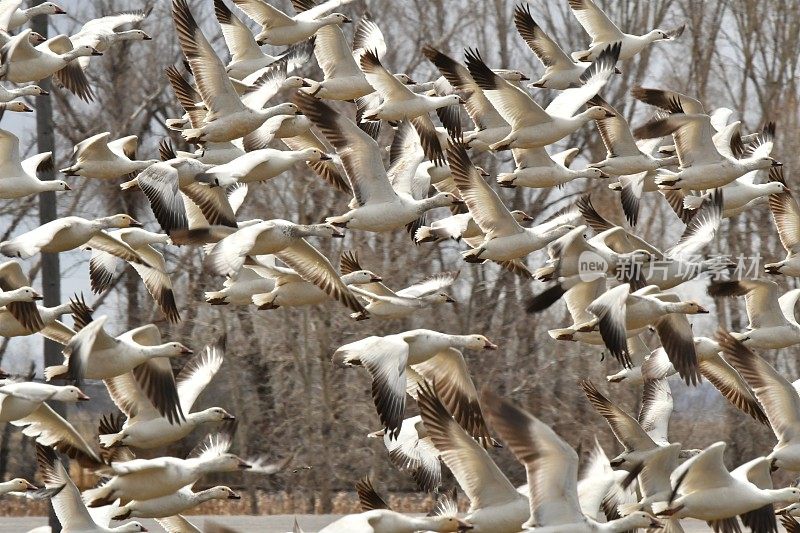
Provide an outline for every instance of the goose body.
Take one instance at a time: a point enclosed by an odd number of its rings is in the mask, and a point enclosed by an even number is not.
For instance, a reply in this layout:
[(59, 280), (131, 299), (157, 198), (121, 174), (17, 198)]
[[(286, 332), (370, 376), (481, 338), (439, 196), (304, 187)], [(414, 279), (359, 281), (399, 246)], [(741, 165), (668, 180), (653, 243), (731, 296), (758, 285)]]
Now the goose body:
[(7, 30), (13, 30), (21, 26), (29, 21), (34, 17), (40, 15), (66, 14), (63, 8), (52, 2), (44, 2), (40, 4), (26, 9), (15, 8), (10, 18)]
[(220, 369), (223, 361), (222, 347), (208, 347), (188, 362), (176, 377), (176, 391), (185, 420), (177, 424), (160, 414), (136, 384), (134, 376), (129, 373), (114, 377), (105, 382), (113, 401), (128, 418), (121, 427), (116, 428), (116, 433), (101, 433), (99, 439), (102, 445), (107, 448), (115, 446), (128, 446), (140, 449), (158, 448), (183, 439), (200, 425), (235, 419), (232, 415), (218, 406), (191, 413), (194, 403)]
[(195, 492), (190, 487), (186, 486), (175, 492), (162, 497), (139, 501), (134, 500), (120, 507), (113, 518), (117, 520), (131, 516), (139, 518), (165, 518), (185, 512), (205, 502), (215, 500), (238, 500), (242, 498), (227, 486), (218, 486)]
[(249, 17), (262, 26), (262, 30), (255, 38), (258, 45), (288, 46), (310, 38), (321, 28), (331, 25), (339, 25), (351, 22), (349, 18), (340, 13), (326, 14), (338, 7), (353, 0), (330, 0), (299, 13), (292, 18), (263, 0), (235, 0), (236, 5), (246, 13)]
[[(261, 309), (275, 309), (281, 307), (296, 307), (321, 304), (329, 300), (329, 296), (321, 289), (315, 285), (306, 281), (293, 270), (279, 267), (267, 267), (266, 270), (275, 281), (275, 288), (267, 293), (254, 295), (251, 302)], [(342, 274), (341, 281), (351, 289), (355, 286), (380, 282), (382, 278), (367, 270), (359, 270)]]
[(300, 162), (313, 162), (331, 159), (328, 155), (316, 148), (310, 148), (296, 151), (265, 148), (251, 151), (225, 164), (212, 167), (197, 177), (198, 181), (207, 183), (217, 186), (226, 187), (232, 184), (262, 182), (278, 176)]
[(380, 281), (361, 286), (352, 287), (352, 291), (369, 302), (365, 309), (369, 315), (356, 315), (356, 319), (371, 315), (377, 318), (399, 318), (410, 315), (419, 310), (443, 303), (452, 303), (456, 302), (443, 290), (452, 285), (458, 276), (459, 272), (444, 272), (446, 273), (435, 274), (420, 282), (398, 291), (394, 292), (384, 285)]
[(85, 177), (106, 180), (115, 179), (140, 172), (150, 165), (157, 162), (157, 160), (136, 160), (135, 155), (139, 137), (132, 135), (109, 142), (110, 132), (104, 132), (86, 139), (75, 146), (73, 152), (73, 164), (59, 171), (69, 176), (79, 175)]
[[(70, 40), (75, 47), (84, 46), (90, 46), (102, 53), (108, 50), (113, 44), (125, 41), (142, 41), (153, 40), (148, 34), (138, 29), (122, 30), (118, 28), (127, 24), (137, 24), (146, 18), (147, 12), (130, 12), (101, 17), (86, 22), (76, 34), (70, 36)], [(89, 64), (89, 57), (83, 57), (77, 61), (84, 70)]]
[[(417, 243), (428, 242), (438, 242), (443, 240), (452, 239), (457, 241), (463, 239), (470, 245), (483, 241), (484, 234), (470, 213), (468, 212), (458, 214), (442, 219), (435, 221), (429, 226), (421, 226), (415, 234), (415, 239)], [(518, 223), (531, 221), (534, 219), (522, 211), (516, 210), (510, 213)]]
[(35, 155), (24, 160), (20, 158), (19, 138), (11, 132), (0, 129), (0, 199), (16, 199), (46, 191), (61, 191), (70, 190), (68, 184), (61, 180), (52, 180), (42, 181), (37, 176), (37, 171), (46, 165), (51, 164), (52, 156), (50, 152)]
[(436, 516), (422, 517), (414, 517), (406, 515), (387, 509), (375, 509), (357, 514), (348, 515), (336, 521), (321, 529), (319, 533), (346, 533), (355, 531), (367, 533), (411, 533), (418, 531), (452, 532), (461, 530), (463, 522), (453, 517)]
[(580, 178), (607, 178), (603, 170), (592, 167), (581, 170), (573, 170), (568, 167), (576, 155), (578, 150), (574, 148), (549, 156), (544, 148), (512, 149), (516, 165), (515, 171), (508, 173), (500, 173), (497, 177), (498, 184), (502, 187), (517, 187), (546, 188), (560, 186)]
[(49, 93), (37, 85), (27, 85), (19, 88), (11, 88), (0, 86), (0, 103), (7, 103), (18, 98), (26, 96), (37, 96), (41, 95), (46, 97)]
[(224, 283), (223, 289), (216, 291), (210, 291), (205, 293), (206, 302), (215, 305), (250, 305), (254, 296), (261, 294), (270, 293), (275, 288), (276, 280), (267, 276), (265, 271), (263, 274), (258, 273), (259, 269), (245, 265), (237, 276), (227, 278)]
[(9, 338), (32, 335), (37, 332), (41, 332), (45, 337), (63, 344), (67, 343), (74, 333), (71, 329), (67, 327), (57, 320), (62, 316), (71, 312), (71, 303), (67, 303), (52, 307), (35, 306), (41, 319), (41, 324), (32, 328), (28, 326), (11, 312), (7, 307), (0, 308), (0, 336)]

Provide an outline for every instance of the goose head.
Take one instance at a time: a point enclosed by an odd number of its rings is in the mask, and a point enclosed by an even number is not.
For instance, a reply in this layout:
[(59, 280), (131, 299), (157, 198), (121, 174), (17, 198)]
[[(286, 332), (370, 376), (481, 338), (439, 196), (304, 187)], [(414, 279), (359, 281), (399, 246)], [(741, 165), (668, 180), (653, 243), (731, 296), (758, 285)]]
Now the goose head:
[(453, 205), (463, 205), (464, 201), (459, 198), (451, 193), (441, 192), (427, 199), (428, 206), (437, 207), (445, 207)]
[(265, 109), (261, 110), (261, 111), (269, 114), (269, 116), (288, 115), (298, 115), (303, 114), (296, 105), (292, 103), (288, 102), (289, 103), (284, 103)]
[(132, 29), (134, 30), (129, 30), (115, 33), (116, 39), (119, 40), (139, 40), (143, 41), (152, 40), (152, 37), (144, 31), (137, 29)]
[(6, 103), (2, 105), (2, 109), (6, 111), (19, 112), (33, 112), (33, 109), (23, 102), (19, 101), (11, 101), (13, 102)]
[(433, 304), (448, 303), (457, 303), (455, 299), (448, 294), (444, 292), (440, 292), (425, 296), (421, 299), (425, 301)]
[(87, 401), (91, 399), (78, 388), (74, 386), (62, 386), (57, 388), (58, 390), (53, 394), (52, 399), (60, 401), (69, 402)]
[(42, 182), (46, 190), (51, 191), (69, 191), (73, 189), (69, 186), (66, 182), (62, 180), (50, 180)]
[(531, 79), (522, 72), (518, 70), (506, 69), (493, 69), (493, 72), (498, 75), (502, 78), (507, 81), (514, 82), (529, 81)]
[(782, 163), (770, 157), (751, 157), (753, 158), (739, 160), (740, 164), (748, 170), (756, 170), (765, 169), (773, 167), (777, 167), (782, 166)]
[(440, 103), (444, 106), (456, 105), (460, 105), (464, 103), (464, 101), (459, 95), (454, 94), (438, 97)]
[(317, 161), (332, 160), (331, 156), (327, 154), (323, 151), (316, 148), (307, 148), (301, 151), (301, 153), (305, 161)]
[(47, 39), (39, 33), (32, 30), (29, 34), (28, 39), (30, 43), (34, 47), (46, 41)]
[(526, 222), (531, 222), (535, 219), (529, 215), (521, 210), (515, 210), (511, 212), (512, 217), (519, 223)]
[(147, 532), (148, 531), (140, 522), (134, 521), (126, 524), (115, 529), (114, 530), (115, 532), (122, 533)]
[(352, 20), (347, 16), (341, 13), (332, 13), (332, 14), (316, 19), (326, 25), (340, 25), (345, 24), (352, 23)]
[(44, 2), (34, 7), (24, 10), (25, 14), (30, 18), (37, 15), (43, 15), (66, 14), (66, 12), (61, 7), (54, 3), (50, 2)]
[(81, 45), (66, 53), (61, 55), (64, 58), (70, 60), (80, 57), (97, 56), (102, 56), (103, 54), (95, 48), (91, 46), (85, 45)]
[(152, 357), (179, 357), (193, 354), (193, 350), (178, 342), (172, 342), (152, 347), (148, 350)]
[(591, 106), (585, 111), (580, 114), (588, 120), (601, 120), (606, 118), (610, 118), (615, 116), (615, 114), (609, 110), (601, 106)]
[(302, 236), (311, 236), (333, 238), (344, 238), (344, 232), (331, 223), (323, 223), (319, 224), (300, 226), (299, 229)]
[(496, 350), (498, 346), (490, 341), (487, 337), (478, 334), (472, 335), (460, 336), (459, 342), (457, 343), (460, 347), (478, 350), (480, 349), (487, 350)]
[(14, 301), (21, 302), (31, 302), (36, 301), (44, 299), (40, 294), (31, 287), (27, 286), (24, 286), (11, 291), (6, 291), (5, 294), (14, 298)]
[(281, 89), (297, 89), (308, 85), (304, 78), (297, 76), (289, 76), (283, 81), (281, 85)]
[(103, 228), (119, 228), (142, 227), (142, 224), (127, 214), (119, 214), (105, 217), (96, 220)]
[(699, 304), (699, 303), (692, 301), (677, 302), (674, 307), (678, 312), (686, 314), (708, 314), (709, 310)]
[(341, 278), (344, 283), (348, 285), (357, 285), (381, 282), (382, 278), (373, 272), (366, 270), (357, 270), (342, 276)]
[(431, 529), (440, 532), (457, 532), (470, 530), (475, 527), (470, 522), (453, 516), (434, 516), (426, 518), (426, 519)]
[(609, 175), (603, 172), (601, 169), (597, 168), (589, 167), (579, 173), (581, 177), (599, 179), (608, 179)]
[(37, 85), (33, 84), (24, 87), (20, 89), (20, 94), (28, 96), (36, 96), (40, 95), (45, 96), (50, 94), (48, 92)]
[(789, 501), (794, 502), (800, 502), (800, 488), (792, 486), (783, 488), (770, 490), (771, 499), (775, 502)]
[(235, 455), (230, 453), (224, 453), (209, 460), (211, 471), (218, 472), (226, 472), (231, 471), (244, 470), (252, 468), (252, 465)]
[(620, 519), (620, 525), (624, 522), (626, 528), (634, 529), (641, 528), (662, 528), (662, 523), (652, 515), (643, 511), (636, 511)]
[(712, 339), (707, 337), (700, 336), (693, 339), (696, 353), (699, 360), (704, 360), (717, 355), (721, 349), (718, 343)]
[(37, 487), (26, 480), (22, 478), (16, 478), (7, 482), (9, 487), (11, 491), (19, 492), (34, 491), (38, 490)]
[(784, 184), (780, 182), (775, 181), (762, 184), (758, 184), (755, 186), (759, 187), (764, 195), (780, 194), (789, 191), (789, 188)]
[(195, 420), (201, 423), (224, 421), (225, 420), (235, 420), (235, 416), (227, 412), (226, 410), (219, 407), (212, 407), (196, 413)]
[(241, 499), (241, 496), (230, 488), (226, 486), (216, 486), (202, 492), (202, 501), (217, 500), (224, 500), (228, 499), (237, 500)]

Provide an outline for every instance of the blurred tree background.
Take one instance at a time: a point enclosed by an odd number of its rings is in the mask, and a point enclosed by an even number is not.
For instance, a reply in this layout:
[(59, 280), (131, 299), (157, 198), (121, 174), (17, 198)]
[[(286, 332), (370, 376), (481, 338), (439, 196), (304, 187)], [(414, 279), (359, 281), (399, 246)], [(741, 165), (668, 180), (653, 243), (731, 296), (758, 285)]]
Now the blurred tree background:
[[(249, 497), (236, 512), (294, 512), (331, 511), (357, 479), (369, 473), (388, 492), (413, 492), (413, 481), (390, 466), (382, 442), (364, 437), (378, 428), (367, 373), (332, 368), (329, 357), (338, 346), (368, 336), (426, 327), (450, 333), (483, 333), (502, 347), (498, 352), (464, 353), (477, 387), (487, 386), (523, 404), (574, 445), (589, 449), (596, 435), (610, 456), (619, 449), (609, 429), (587, 402), (576, 382), (588, 376), (629, 412), (638, 412), (640, 389), (604, 382), (618, 368), (595, 348), (551, 340), (546, 331), (569, 321), (563, 302), (538, 316), (524, 313), (524, 301), (546, 285), (522, 280), (491, 265), (467, 265), (458, 254), (465, 246), (454, 241), (416, 246), (405, 232), (374, 235), (350, 230), (344, 240), (313, 242), (336, 264), (342, 250), (358, 250), (363, 266), (381, 275), (389, 287), (401, 288), (437, 271), (462, 270), (452, 292), (459, 303), (427, 310), (405, 320), (353, 322), (345, 308), (332, 301), (320, 307), (259, 311), (254, 307), (213, 307), (203, 303), (203, 291), (220, 289), (224, 280), (204, 271), (201, 249), (169, 246), (165, 250), (183, 320), (175, 326), (164, 321), (132, 268), (118, 275), (111, 292), (88, 299), (88, 253), (61, 254), (63, 299), (81, 289), (98, 315), (109, 315), (113, 333), (154, 321), (165, 336), (198, 349), (224, 335), (227, 339), (226, 361), (216, 379), (200, 399), (200, 407), (219, 405), (238, 415), (237, 453), (244, 457), (263, 455), (271, 461), (294, 455), (293, 467), (273, 478), (233, 477), (214, 480), (249, 489)], [(686, 32), (676, 42), (658, 43), (626, 63), (601, 94), (636, 126), (648, 119), (653, 111), (629, 97), (634, 85), (674, 89), (700, 99), (709, 111), (721, 105), (733, 109), (745, 132), (755, 131), (768, 119), (778, 123), (774, 157), (782, 161), (790, 188), (800, 157), (791, 147), (800, 132), (798, 101), (800, 3), (777, 0), (598, 0), (622, 30), (635, 33), (687, 24)], [(184, 150), (181, 139), (164, 128), (164, 119), (182, 114), (162, 69), (182, 61), (166, 0), (151, 0), (153, 11), (142, 26), (155, 40), (121, 43), (92, 61), (88, 74), (97, 97), (87, 105), (62, 89), (52, 91), (57, 137), (56, 168), (67, 166), (73, 144), (107, 130), (113, 137), (139, 135), (139, 159), (157, 158), (157, 144), (166, 136)], [(513, 0), (357, 0), (341, 9), (355, 20), (368, 9), (386, 37), (389, 50), (383, 63), (422, 82), (440, 75), (418, 51), (426, 42), (460, 60), (465, 47), (477, 47), (490, 67), (520, 69), (535, 80), (543, 69), (513, 27)], [(685, 447), (700, 448), (723, 438), (731, 444), (726, 458), (733, 464), (768, 452), (775, 442), (771, 431), (734, 409), (706, 382), (692, 390), (676, 379), (671, 382), (675, 403), (670, 436)], [(349, 198), (331, 189), (303, 165), (293, 171), (251, 189), (239, 218), (282, 218), (306, 224), (344, 211)], [(118, 184), (76, 177), (69, 179), (74, 191), (58, 195), (59, 215), (99, 216), (126, 211), (154, 231), (160, 230), (139, 190), (120, 192)], [(624, 221), (617, 197), (602, 181), (579, 181), (559, 190), (500, 189), (507, 204), (542, 221), (589, 190), (600, 213), (619, 224)], [(784, 257), (767, 206), (763, 205), (725, 222), (711, 251), (774, 259)], [(563, 0), (531, 0), (533, 18), (567, 51), (583, 49), (589, 40)], [(675, 243), (684, 228), (660, 194), (646, 194), (636, 233), (664, 249)], [(701, 280), (677, 288), (683, 298), (696, 298), (717, 312), (692, 321), (696, 335), (712, 335), (718, 324), (737, 330), (747, 323), (740, 300), (711, 302)], [(145, 7), (143, 0), (62, 1), (69, 14), (51, 18), (51, 33), (75, 33), (84, 21), (107, 14)], [(0, 478), (35, 475), (33, 444), (8, 424), (0, 436)], [(21, 373), (34, 365), (41, 377), (40, 338), (2, 340), (0, 365)], [(0, 241), (38, 224), (36, 197), (0, 204)], [(88, 386), (93, 402), (69, 409), (69, 419), (87, 435), (96, 435), (98, 416), (113, 409), (101, 383)], [(575, 146), (581, 150), (575, 168), (603, 158), (606, 152), (593, 125), (550, 148), (551, 153)], [(210, 0), (194, 1), (190, 6), (225, 62), (227, 54)], [(792, 380), (798, 375), (796, 348), (763, 354)], [(20, 132), (23, 152), (35, 153), (35, 130), (7, 114), (1, 126)], [(524, 471), (506, 450), (490, 452), (513, 482), (524, 483)], [(514, 167), (507, 152), (496, 157), (487, 154), (474, 159), (492, 174)], [(280, 508), (253, 498), (257, 490), (280, 492)], [(155, 453), (184, 454), (192, 447), (191, 441)], [(300, 72), (310, 78), (322, 77), (313, 60)], [(533, 97), (543, 105), (556, 95), (538, 88)], [(532, 270), (544, 261), (543, 251), (527, 258)], [(38, 270), (37, 257), (23, 264), (35, 279)], [(278, 8), (291, 12), (288, 0), (271, 0)], [(786, 289), (795, 287), (795, 280), (778, 280)], [(384, 127), (382, 140), (390, 141), (389, 127)], [(407, 416), (417, 414), (411, 401)], [(448, 216), (441, 209), (432, 218)], [(352, 104), (340, 106), (353, 114)]]

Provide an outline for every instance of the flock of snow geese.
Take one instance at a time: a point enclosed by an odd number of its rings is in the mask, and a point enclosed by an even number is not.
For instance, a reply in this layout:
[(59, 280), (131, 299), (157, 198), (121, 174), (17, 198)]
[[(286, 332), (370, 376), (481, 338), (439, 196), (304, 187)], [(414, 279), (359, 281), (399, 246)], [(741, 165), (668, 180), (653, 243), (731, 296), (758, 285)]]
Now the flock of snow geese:
[[(307, 238), (342, 238), (345, 230), (380, 233), (407, 230), (418, 244), (454, 240), (465, 243), (464, 262), (493, 264), (545, 287), (526, 304), (528, 313), (538, 313), (563, 299), (574, 323), (548, 332), (553, 339), (605, 347), (622, 368), (606, 381), (643, 387), (639, 417), (630, 415), (588, 379), (580, 382), (586, 396), (625, 450), (610, 460), (598, 445), (579, 481), (579, 456), (560, 436), (530, 413), (487, 390), (477, 391), (461, 351), (499, 348), (482, 334), (458, 335), (423, 329), (361, 339), (334, 350), (334, 366), (362, 366), (372, 377), (372, 397), (383, 429), (368, 436), (384, 439), (390, 461), (426, 491), (440, 491), (445, 464), (470, 502), (466, 515), (445, 495), (427, 518), (392, 512), (366, 477), (356, 485), (365, 512), (344, 517), (322, 529), (331, 532), (463, 531), (620, 532), (639, 528), (680, 532), (683, 517), (706, 521), (716, 532), (740, 532), (739, 521), (756, 533), (777, 531), (775, 504), (787, 504), (779, 513), (788, 531), (800, 531), (800, 488), (773, 488), (771, 470), (800, 471), (800, 397), (795, 387), (754, 351), (800, 345), (800, 327), (794, 311), (800, 288), (780, 295), (776, 282), (732, 276), (733, 264), (703, 255), (723, 219), (768, 203), (787, 259), (764, 266), (770, 275), (800, 276), (800, 211), (771, 152), (775, 125), (747, 135), (724, 107), (708, 113), (700, 101), (670, 90), (634, 87), (630, 95), (654, 108), (655, 118), (635, 129), (599, 93), (619, 72), (617, 66), (656, 42), (678, 39), (684, 28), (624, 34), (592, 0), (568, 0), (570, 9), (592, 40), (588, 49), (567, 55), (537, 24), (527, 3), (516, 6), (513, 19), (520, 36), (544, 66), (544, 75), (527, 87), (560, 91), (546, 108), (519, 84), (528, 78), (520, 71), (490, 68), (476, 49), (466, 49), (464, 64), (428, 44), (420, 50), (442, 75), (422, 84), (383, 65), (388, 45), (368, 13), (356, 22), (352, 44), (341, 28), (352, 19), (334, 11), (349, 0), (291, 0), (296, 14), (286, 14), (262, 0), (233, 0), (233, 4), (262, 29), (255, 35), (225, 0), (214, 0), (215, 13), (232, 59), (226, 66), (198, 25), (186, 0), (172, 0), (172, 18), (185, 63), (165, 71), (184, 113), (165, 124), (199, 149), (186, 153), (163, 141), (158, 159), (138, 160), (136, 135), (115, 139), (102, 132), (79, 143), (63, 175), (118, 182), (124, 194), (144, 193), (163, 232), (146, 231), (129, 215), (60, 218), (0, 243), (0, 253), (15, 259), (0, 265), (0, 332), (5, 338), (40, 334), (63, 345), (64, 363), (44, 369), (45, 382), (7, 375), (0, 385), (0, 418), (35, 440), (43, 489), (21, 478), (0, 483), (0, 494), (50, 499), (65, 532), (145, 531), (137, 521), (111, 528), (111, 521), (154, 517), (170, 532), (201, 531), (180, 515), (207, 500), (240, 497), (224, 485), (195, 493), (191, 488), (203, 474), (241, 470), (273, 472), (279, 467), (257, 468), (230, 452), (235, 417), (220, 407), (193, 411), (195, 402), (223, 364), (223, 344), (206, 347), (173, 375), (171, 359), (193, 353), (185, 344), (164, 341), (153, 323), (117, 335), (78, 297), (54, 308), (41, 307), (20, 262), (43, 253), (90, 250), (89, 274), (94, 292), (108, 291), (120, 266), (131, 265), (168, 321), (181, 320), (161, 246), (203, 246), (209, 271), (226, 278), (223, 288), (204, 295), (209, 305), (255, 305), (260, 309), (315, 305), (338, 299), (357, 319), (405, 317), (453, 299), (447, 292), (458, 272), (442, 272), (398, 291), (390, 288), (351, 251), (342, 254), (338, 270)], [(28, 29), (9, 34), (34, 16), (64, 12), (50, 2), (22, 11), (21, 0), (0, 1), (0, 78), (20, 85), (49, 77), (85, 101), (94, 97), (85, 73), (102, 53), (119, 41), (151, 39), (138, 26), (148, 13), (123, 13), (88, 21), (77, 34), (46, 39)], [(707, 379), (732, 405), (773, 430), (778, 442), (772, 452), (729, 471), (724, 464), (724, 441), (698, 451), (668, 439), (672, 397), (667, 379), (676, 373), (688, 387)], [(555, 188), (578, 178), (613, 179), (629, 228), (612, 224), (596, 211), (589, 196), (533, 227), (522, 226), (535, 218), (506, 207), (472, 156), (511, 150), (516, 167), (495, 177), (500, 187)], [(346, 212), (309, 226), (285, 220), (236, 220), (251, 185), (275, 178), (303, 162), (330, 187), (353, 197)], [(709, 312), (669, 291), (709, 272), (711, 296), (744, 296), (750, 323), (745, 332), (695, 337), (687, 315)], [(0, 199), (13, 200), (47, 191), (70, 191), (66, 180), (39, 180), (37, 173), (53, 163), (49, 152), (22, 160), (18, 137), (0, 129)], [(122, 415), (101, 418), (98, 443), (92, 443), (47, 403), (90, 400), (78, 387), (85, 379), (102, 380)], [(661, 194), (687, 227), (676, 245), (664, 252), (634, 234), (644, 193)], [(580, 170), (570, 168), (578, 149), (550, 154), (545, 147), (594, 122), (608, 152), (605, 159)], [(186, 457), (135, 458), (135, 451), (159, 448), (181, 440), (199, 426), (216, 428)], [(505, 444), (525, 467), (529, 484), (515, 489), (486, 450)], [(98, 486), (81, 494), (55, 452), (62, 452), (102, 478)], [(37, 85), (0, 89), (4, 111), (32, 111), (17, 97), (47, 94)], [(316, 81), (297, 75), (313, 55), (324, 76)], [(525, 257), (546, 248), (548, 260), (532, 273)], [(449, 207), (453, 215), (426, 224), (426, 212)], [(405, 419), (406, 395), (415, 399), (421, 415)], [(378, 142), (381, 128), (393, 132), (389, 148)], [(462, 129), (461, 107), (476, 127)], [(261, 45), (281, 47), (276, 57), (262, 52)], [(59, 320), (71, 313), (73, 328)]]

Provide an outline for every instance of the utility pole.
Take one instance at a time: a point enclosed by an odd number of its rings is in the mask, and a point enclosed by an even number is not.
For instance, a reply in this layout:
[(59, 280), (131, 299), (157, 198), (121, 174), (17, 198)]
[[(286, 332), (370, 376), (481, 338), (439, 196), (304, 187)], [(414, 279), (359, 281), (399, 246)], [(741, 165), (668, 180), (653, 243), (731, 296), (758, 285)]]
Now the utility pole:
[[(39, 153), (50, 151), (55, 162), (55, 137), (52, 102), (49, 96), (36, 96), (37, 149)], [(59, 305), (61, 298), (59, 254), (41, 253), (41, 275), (43, 294), (43, 306), (50, 307)], [(57, 216), (56, 192), (50, 191), (39, 194), (39, 225), (55, 220)], [(60, 344), (48, 339), (44, 339), (44, 367), (60, 364), (62, 360)], [(40, 15), (32, 20), (32, 30), (48, 38), (48, 17)], [(49, 524), (53, 533), (59, 533), (62, 529), (50, 502), (49, 507)], [(40, 178), (44, 180), (55, 180), (55, 168), (53, 164), (50, 169), (41, 172)], [(63, 417), (67, 413), (64, 402), (55, 402), (51, 407)], [(51, 91), (51, 82), (49, 77), (40, 81), (39, 85), (46, 91)], [(41, 4), (44, 0), (32, 0), (31, 5)]]

